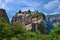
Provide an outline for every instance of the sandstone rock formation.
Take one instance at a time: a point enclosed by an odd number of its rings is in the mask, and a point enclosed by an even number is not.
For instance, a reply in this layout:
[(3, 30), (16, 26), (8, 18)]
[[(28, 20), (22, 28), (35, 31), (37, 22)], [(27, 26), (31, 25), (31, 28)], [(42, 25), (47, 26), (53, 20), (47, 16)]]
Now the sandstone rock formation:
[(7, 15), (6, 10), (2, 9), (0, 9), (0, 18), (4, 18), (9, 24), (9, 19)]
[[(33, 30), (31, 31), (39, 30), (43, 33), (46, 34), (47, 32), (45, 28), (43, 23), (45, 19), (45, 15), (43, 13), (39, 12), (26, 11), (22, 12), (18, 12), (15, 16), (13, 16), (11, 23), (13, 25), (17, 24), (15, 23), (22, 24), (23, 24), (27, 31), (28, 30)], [(32, 25), (35, 24), (35, 26)]]

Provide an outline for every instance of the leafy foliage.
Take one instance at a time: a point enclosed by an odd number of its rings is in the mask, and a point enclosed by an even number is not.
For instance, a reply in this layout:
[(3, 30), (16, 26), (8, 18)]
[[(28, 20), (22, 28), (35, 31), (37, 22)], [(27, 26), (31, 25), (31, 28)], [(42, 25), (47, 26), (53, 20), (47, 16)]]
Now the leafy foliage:
[(11, 26), (11, 25), (6, 22), (3, 18), (0, 18), (0, 40), (60, 40), (60, 25), (59, 23), (57, 27), (54, 27), (54, 29), (52, 29), (50, 33), (47, 35), (41, 34), (40, 31), (37, 30), (34, 32), (29, 31), (24, 29), (23, 27), (24, 26), (20, 24)]

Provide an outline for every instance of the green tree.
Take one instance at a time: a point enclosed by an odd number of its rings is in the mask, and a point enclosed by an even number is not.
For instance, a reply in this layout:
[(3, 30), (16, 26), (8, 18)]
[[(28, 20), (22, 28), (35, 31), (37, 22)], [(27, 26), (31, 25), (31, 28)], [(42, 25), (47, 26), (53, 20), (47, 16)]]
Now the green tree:
[(59, 22), (58, 26), (54, 27), (49, 34), (49, 38), (48, 36), (49, 40), (60, 40), (60, 24)]
[(19, 10), (19, 14), (20, 13), (23, 11)]
[(8, 21), (7, 23), (3, 18), (0, 18), (0, 33), (1, 39), (7, 38), (11, 35), (11, 31), (10, 28), (11, 30), (9, 23), (8, 25)]

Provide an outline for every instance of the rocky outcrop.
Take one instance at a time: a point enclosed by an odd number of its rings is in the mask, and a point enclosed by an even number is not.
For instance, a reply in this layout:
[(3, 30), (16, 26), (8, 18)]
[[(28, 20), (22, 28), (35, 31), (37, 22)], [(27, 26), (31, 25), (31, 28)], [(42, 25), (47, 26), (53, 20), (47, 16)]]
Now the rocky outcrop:
[[(47, 33), (45, 27), (43, 26), (44, 25), (43, 23), (45, 19), (45, 15), (42, 13), (41, 12), (31, 12), (31, 11), (18, 12), (15, 16), (13, 16), (11, 23), (12, 25), (15, 25), (17, 22), (18, 24), (23, 24), (25, 28), (28, 30), (36, 31), (35, 30), (40, 30), (42, 33), (46, 34)], [(35, 25), (34, 24), (35, 24)], [(33, 26), (34, 25), (34, 26)], [(43, 32), (42, 31), (43, 31)]]
[(51, 22), (54, 26), (58, 26), (57, 25), (60, 21), (60, 14), (56, 14), (52, 15), (47, 15), (47, 18), (49, 22)]
[(55, 14), (51, 15), (47, 15), (46, 17), (46, 21), (45, 25), (47, 30), (50, 32), (52, 28), (53, 30), (54, 27), (58, 27), (58, 23), (60, 22), (60, 14)]
[(0, 9), (0, 18), (4, 18), (9, 24), (9, 19), (7, 15), (6, 10), (2, 9)]

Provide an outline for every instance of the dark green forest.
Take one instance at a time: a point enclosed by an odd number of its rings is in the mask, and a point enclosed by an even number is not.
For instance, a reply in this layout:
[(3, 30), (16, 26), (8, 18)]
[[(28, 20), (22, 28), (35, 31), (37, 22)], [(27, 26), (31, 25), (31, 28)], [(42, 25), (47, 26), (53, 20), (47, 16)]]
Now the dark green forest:
[(59, 22), (58, 26), (53, 28), (50, 32), (48, 32), (50, 33), (45, 35), (40, 33), (41, 32), (37, 30), (34, 32), (29, 31), (25, 29), (24, 29), (22, 24), (14, 25), (13, 26), (7, 22), (2, 18), (0, 18), (0, 40), (60, 40), (60, 24)]

